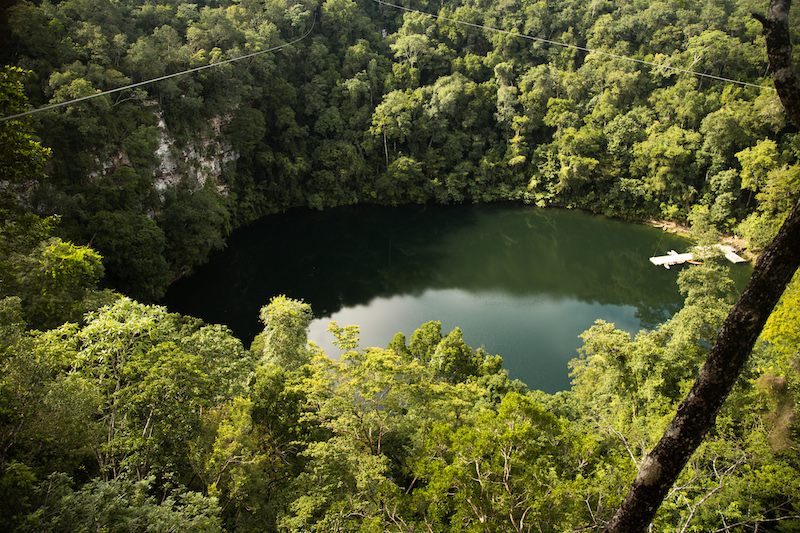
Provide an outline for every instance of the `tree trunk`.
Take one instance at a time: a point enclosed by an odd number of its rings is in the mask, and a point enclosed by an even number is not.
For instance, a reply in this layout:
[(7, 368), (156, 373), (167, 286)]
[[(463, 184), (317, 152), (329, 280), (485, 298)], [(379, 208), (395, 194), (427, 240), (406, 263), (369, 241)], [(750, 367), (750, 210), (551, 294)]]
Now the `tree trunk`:
[(800, 79), (793, 60), (792, 49), (789, 32), (789, 23), (788, 18), (792, 0), (771, 0), (766, 17), (756, 14), (752, 15), (763, 25), (770, 70), (780, 99), (791, 121), (800, 128)]
[[(677, 410), (676, 415), (660, 440), (643, 462), (630, 490), (616, 514), (605, 528), (606, 533), (639, 533), (647, 530), (663, 500), (691, 456), (713, 426), (718, 412), (739, 376), (766, 321), (800, 263), (800, 201), (784, 223), (776, 237), (756, 263), (753, 274), (744, 292), (728, 316), (706, 361), (692, 388)], [(755, 16), (763, 24), (773, 78), (781, 100), (791, 120), (800, 127), (800, 79), (793, 63), (788, 22), (790, 0), (771, 0), (767, 18)]]

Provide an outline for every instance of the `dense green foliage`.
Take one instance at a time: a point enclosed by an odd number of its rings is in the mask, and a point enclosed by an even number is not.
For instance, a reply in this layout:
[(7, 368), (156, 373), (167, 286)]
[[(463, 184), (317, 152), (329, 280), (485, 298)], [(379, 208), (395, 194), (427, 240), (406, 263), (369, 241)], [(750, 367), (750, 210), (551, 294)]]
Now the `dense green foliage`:
[[(261, 310), (264, 331), (247, 351), (224, 327), (211, 326), (124, 298), (87, 315), (80, 324), (68, 323), (45, 332), (26, 330), (17, 297), (2, 300), (0, 408), (0, 488), (7, 528), (12, 531), (61, 531), (95, 527), (117, 531), (161, 531), (179, 527), (192, 531), (548, 531), (582, 531), (601, 527), (614, 510), (647, 450), (654, 444), (693, 379), (730, 304), (730, 285), (723, 268), (711, 262), (681, 272), (679, 283), (687, 304), (676, 316), (655, 329), (632, 337), (602, 320), (585, 333), (581, 356), (573, 361), (574, 389), (551, 396), (529, 390), (506, 375), (500, 357), (467, 347), (458, 328), (445, 335), (437, 321), (422, 325), (408, 340), (399, 333), (387, 349), (358, 347), (358, 327), (330, 324), (343, 355), (336, 361), (305, 340), (311, 311), (306, 304), (279, 296)], [(692, 460), (657, 517), (657, 531), (745, 531), (758, 525), (760, 530), (791, 531), (799, 525), (800, 463), (794, 419), (798, 381), (796, 337), (780, 329), (796, 329), (796, 306), (774, 316), (768, 344), (761, 345), (720, 416), (718, 425)]]
[[(157, 300), (167, 282), (205, 260), (209, 252), (222, 246), (229, 229), (288, 206), (305, 205), (320, 208), (364, 202), (389, 203), (511, 200), (583, 208), (619, 217), (685, 219), (692, 205), (707, 206), (714, 223), (727, 232), (747, 217), (740, 231), (762, 244), (775, 229), (775, 214), (796, 196), (798, 143), (766, 75), (766, 58), (759, 24), (749, 14), (766, 6), (746, 1), (659, 2), (573, 1), (418, 2), (412, 7), (447, 18), (438, 19), (365, 0), (182, 3), (178, 0), (149, 4), (132, 1), (78, 0), (32, 2), (21, 0), (11, 7), (3, 60), (31, 71), (25, 85), (33, 106), (54, 103), (269, 48), (312, 33), (288, 48), (32, 116), (35, 133), (53, 153), (47, 178), (30, 185), (26, 201), (39, 215), (61, 214), (58, 235), (77, 243), (91, 243), (106, 259), (106, 283), (138, 299)], [(670, 66), (768, 87), (746, 86), (693, 76)], [(518, 37), (515, 33), (582, 46), (590, 52)]]
[[(17, 3), (9, 9), (5, 60), (30, 71), (7, 67), (0, 75), (0, 112), (5, 116), (25, 109), (25, 91), (37, 106), (264, 49), (315, 30), (289, 49), (0, 125), (0, 512), (9, 531), (584, 531), (600, 528), (615, 510), (645, 453), (659, 437), (706, 355), (731, 302), (730, 281), (713, 258), (680, 274), (685, 307), (669, 321), (634, 337), (600, 321), (583, 334), (584, 348), (572, 363), (573, 389), (549, 397), (508, 378), (500, 357), (466, 346), (459, 328), (444, 334), (438, 321), (424, 324), (407, 339), (399, 333), (386, 349), (359, 347), (357, 326), (330, 325), (343, 355), (335, 361), (307, 342), (310, 306), (278, 295), (260, 312), (264, 330), (247, 350), (224, 326), (206, 324), (130, 298), (157, 299), (166, 284), (220, 248), (229, 229), (286, 206), (510, 200), (581, 207), (619, 216), (691, 219), (702, 241), (737, 226), (757, 246), (765, 243), (798, 193), (797, 139), (771, 90), (733, 85), (400, 11), (366, 1), (148, 3), (67, 0)], [(777, 308), (715, 428), (692, 459), (656, 517), (657, 531), (795, 531), (800, 521), (800, 461), (795, 413), (798, 408), (798, 280)], [(766, 85), (763, 45), (748, 2), (563, 2), (418, 3), (414, 6), (450, 18)]]

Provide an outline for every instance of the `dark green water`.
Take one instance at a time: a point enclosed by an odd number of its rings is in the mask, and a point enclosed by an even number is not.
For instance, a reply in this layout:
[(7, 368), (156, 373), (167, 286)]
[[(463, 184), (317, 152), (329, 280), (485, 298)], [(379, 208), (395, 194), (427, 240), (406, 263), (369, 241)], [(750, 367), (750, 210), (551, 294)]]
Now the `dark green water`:
[(649, 226), (619, 222), (579, 212), (510, 205), (382, 208), (363, 206), (319, 212), (299, 210), (267, 218), (232, 235), (227, 246), (195, 274), (172, 285), (163, 302), (172, 310), (202, 318), (208, 322), (227, 324), (247, 345), (261, 328), (257, 312), (273, 295), (282, 294), (310, 303), (317, 317), (308, 337), (336, 356), (326, 329), (330, 320), (361, 326), (361, 346), (386, 346), (398, 330), (409, 336), (419, 325), (430, 320), (441, 320), (444, 333), (460, 326), (468, 344), (502, 356), (511, 376), (527, 383), (532, 388), (553, 392), (569, 388), (567, 361), (577, 356), (578, 335), (601, 318), (631, 332), (655, 326), (679, 309), (682, 301), (675, 283), (677, 272), (652, 265), (647, 259), (674, 249), (683, 253), (690, 242)]

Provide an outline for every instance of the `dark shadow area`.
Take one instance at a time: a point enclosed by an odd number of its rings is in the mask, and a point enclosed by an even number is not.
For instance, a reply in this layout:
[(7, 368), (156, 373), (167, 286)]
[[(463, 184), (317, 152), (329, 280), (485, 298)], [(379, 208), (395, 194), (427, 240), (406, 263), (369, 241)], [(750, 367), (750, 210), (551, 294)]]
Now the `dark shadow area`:
[(235, 232), (229, 239), (226, 249), (213, 255), (209, 262), (192, 275), (173, 284), (162, 301), (170, 310), (199, 317), (209, 322), (226, 324), (248, 344), (259, 330), (258, 311), (275, 295), (284, 294), (311, 304), (316, 317), (328, 316), (342, 308), (367, 302), (376, 297), (418, 291), (427, 286), (447, 252), (442, 243), (454, 232), (467, 231), (476, 223), (477, 210), (439, 205), (435, 207), (415, 206), (392, 208), (373, 206), (359, 206), (327, 210), (322, 212), (299, 209), (268, 217)]
[(555, 299), (570, 298), (589, 303), (635, 307), (642, 326), (650, 329), (676, 312), (683, 303), (675, 282), (678, 271), (654, 266), (647, 259), (673, 249), (684, 251), (691, 245), (687, 240), (652, 227), (622, 222), (575, 211), (537, 209), (526, 205), (492, 205), (380, 207), (360, 206), (318, 212), (301, 209), (266, 218), (231, 235), (226, 250), (218, 253), (192, 276), (175, 282), (162, 302), (171, 310), (199, 317), (209, 322), (226, 324), (247, 344), (261, 328), (257, 312), (273, 295), (283, 294), (310, 303), (317, 317), (327, 317), (345, 307), (366, 304), (375, 298), (418, 293), (430, 289), (504, 292), (515, 296), (544, 295)]

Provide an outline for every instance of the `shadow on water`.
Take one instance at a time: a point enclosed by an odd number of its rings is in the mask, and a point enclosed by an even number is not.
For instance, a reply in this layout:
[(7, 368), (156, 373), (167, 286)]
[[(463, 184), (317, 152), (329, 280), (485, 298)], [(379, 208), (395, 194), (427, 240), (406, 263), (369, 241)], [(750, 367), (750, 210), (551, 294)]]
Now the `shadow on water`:
[[(397, 330), (409, 334), (425, 320), (440, 319), (447, 330), (460, 325), (468, 343), (502, 355), (512, 376), (555, 390), (568, 388), (566, 361), (576, 356), (577, 336), (597, 318), (610, 320), (627, 329), (653, 328), (678, 310), (683, 302), (676, 285), (677, 272), (652, 265), (647, 258), (673, 250), (684, 251), (691, 245), (687, 240), (652, 227), (618, 221), (567, 210), (543, 210), (528, 206), (504, 205), (477, 206), (413, 206), (396, 208), (361, 206), (319, 212), (300, 209), (264, 219), (231, 235), (226, 249), (218, 253), (195, 274), (172, 285), (163, 302), (172, 310), (229, 326), (247, 345), (261, 329), (257, 312), (275, 295), (281, 294), (310, 303), (317, 319), (359, 320), (363, 341), (385, 346)], [(559, 376), (557, 385), (548, 383), (541, 354), (554, 354), (551, 373)], [(376, 329), (386, 330), (369, 340), (367, 333)], [(739, 269), (738, 276), (746, 279), (747, 269)]]
[(318, 212), (301, 209), (266, 218), (231, 235), (227, 248), (214, 256), (192, 276), (173, 284), (163, 302), (171, 309), (229, 325), (242, 338), (249, 341), (260, 329), (257, 318), (259, 309), (278, 293), (310, 303), (317, 317), (329, 316), (343, 308), (364, 304), (378, 297), (419, 293), (424, 290), (457, 288), (468, 291), (503, 291), (515, 296), (546, 294), (554, 298), (574, 298), (589, 303), (636, 306), (640, 320), (653, 326), (677, 310), (681, 303), (674, 285), (675, 273), (654, 268), (646, 259), (674, 247), (685, 248), (689, 242), (673, 235), (662, 236), (654, 249), (655, 229), (569, 211), (544, 210), (518, 206), (484, 206), (382, 207), (362, 206)]
[(227, 324), (246, 344), (262, 329), (258, 321), (258, 310), (276, 295), (281, 294), (310, 303), (317, 318), (329, 316), (342, 308), (365, 303), (376, 297), (421, 291), (436, 274), (436, 265), (447, 255), (442, 243), (450, 233), (474, 227), (477, 211), (443, 207), (428, 208), (419, 206), (392, 208), (372, 206), (359, 206), (318, 212), (299, 208), (280, 215), (267, 217), (230, 235), (226, 249), (213, 255), (208, 263), (191, 276), (180, 280), (171, 286), (162, 303), (172, 310), (202, 318), (208, 322)]

